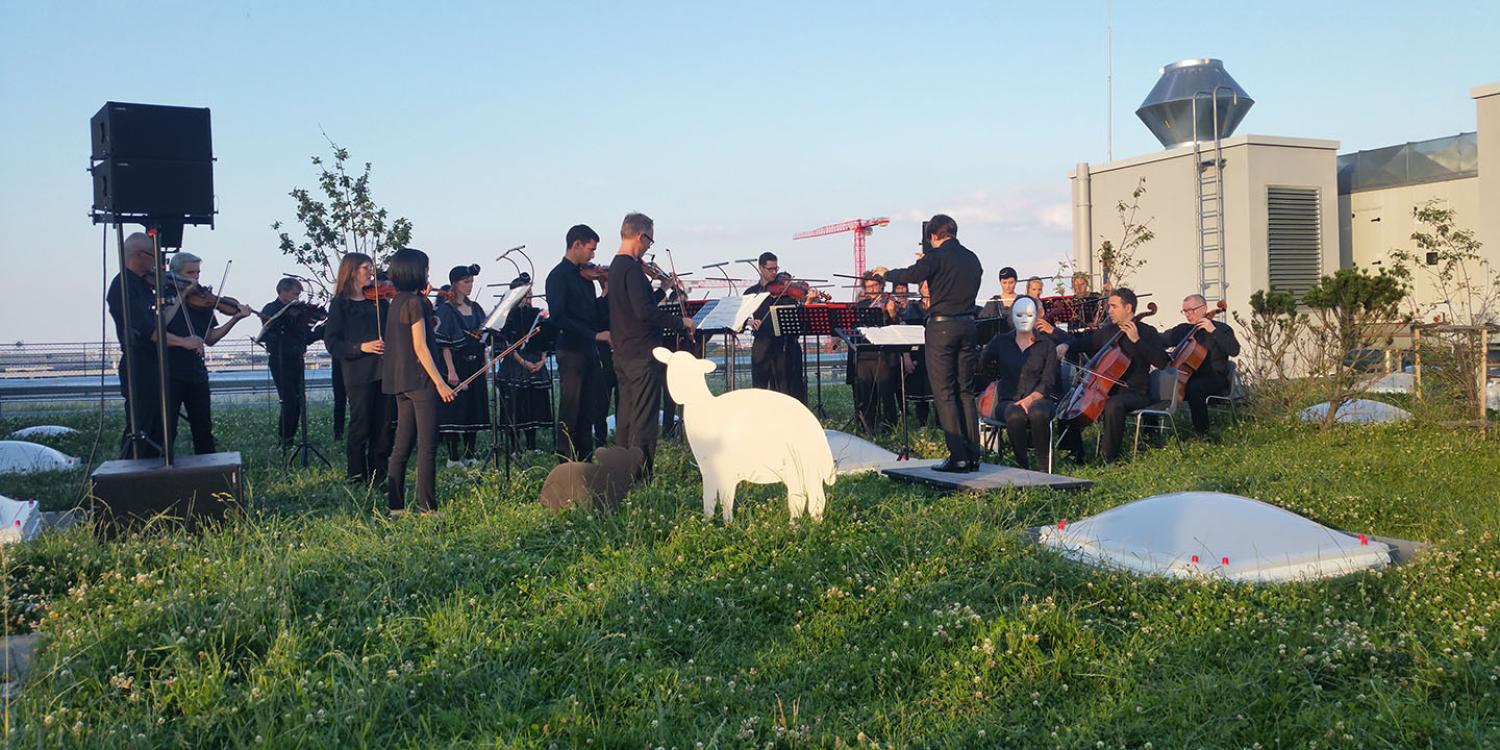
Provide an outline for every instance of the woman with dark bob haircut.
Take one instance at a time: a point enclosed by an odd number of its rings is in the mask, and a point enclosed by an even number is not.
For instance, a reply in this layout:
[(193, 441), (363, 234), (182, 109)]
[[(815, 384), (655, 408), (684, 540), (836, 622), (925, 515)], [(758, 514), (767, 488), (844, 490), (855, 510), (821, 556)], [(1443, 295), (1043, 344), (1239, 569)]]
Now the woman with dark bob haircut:
[(428, 344), (434, 341), (434, 310), (426, 294), (431, 290), (428, 279), (429, 261), (427, 254), (413, 248), (401, 248), (389, 261), (388, 278), (400, 293), (392, 300), (386, 322), (385, 349), (382, 365), (382, 389), (396, 398), (397, 427), (388, 467), (388, 496), (391, 515), (398, 516), (405, 512), (405, 481), (406, 467), (414, 442), (417, 449), (417, 490), (419, 507), (424, 513), (436, 510), (435, 483), (435, 463), (437, 448), (437, 399), (451, 403), (455, 392), (442, 380)]

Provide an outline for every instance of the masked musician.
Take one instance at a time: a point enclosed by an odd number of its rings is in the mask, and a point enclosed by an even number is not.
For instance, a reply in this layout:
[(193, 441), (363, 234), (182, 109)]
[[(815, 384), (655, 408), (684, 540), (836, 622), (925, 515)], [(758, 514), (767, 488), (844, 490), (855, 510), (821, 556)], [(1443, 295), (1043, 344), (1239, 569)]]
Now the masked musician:
[[(437, 362), (447, 384), (453, 388), (486, 366), (485, 346), (481, 331), (486, 315), (482, 306), (471, 298), (479, 265), (453, 267), (449, 274), (450, 281), (448, 295), (434, 308), (438, 323), (435, 333), (439, 350)], [(438, 428), (448, 445), (448, 467), (477, 464), (479, 460), (476, 454), (478, 433), (490, 426), (487, 380), (482, 376), (455, 394), (453, 401), (439, 405)], [(463, 445), (460, 455), (460, 441)]]
[(286, 276), (276, 284), (277, 298), (263, 307), (259, 314), (265, 322), (258, 338), (267, 351), (270, 371), (277, 390), (280, 407), (277, 436), (281, 447), (290, 448), (296, 435), (304, 397), (305, 355), (308, 344), (321, 339), (324, 329), (316, 325), (323, 317), (318, 309), (301, 302), (300, 297), (304, 290), (301, 281)]
[(658, 420), (665, 367), (654, 358), (653, 349), (662, 345), (663, 329), (697, 330), (692, 318), (665, 313), (657, 307), (650, 285), (642, 268), (641, 258), (653, 243), (654, 221), (644, 214), (631, 212), (622, 221), (620, 247), (610, 266), (609, 323), (614, 352), (614, 367), (619, 387), (616, 420), (616, 446), (641, 448), (644, 459), (642, 474), (648, 477), (652, 471), (660, 424)]
[[(853, 386), (856, 417), (862, 429), (871, 436), (878, 433), (887, 425), (895, 424), (898, 412), (899, 360), (889, 352), (851, 349), (848, 356), (847, 377)], [(898, 302), (884, 293), (885, 285), (879, 274), (886, 270), (882, 267), (878, 267), (861, 279), (861, 295), (853, 305), (858, 308), (875, 307), (885, 309), (888, 317), (894, 312), (899, 316)]]
[[(181, 412), (185, 412), (190, 429), (195, 454), (215, 453), (209, 377), (202, 350), (174, 346), (168, 349), (168, 380), (167, 439), (174, 446)], [(165, 330), (180, 337), (201, 337), (205, 347), (215, 345), (241, 320), (253, 314), (253, 310), (242, 304), (229, 320), (219, 326), (214, 308), (195, 307), (180, 300), (200, 281), (202, 261), (198, 256), (185, 252), (179, 252), (171, 258), (169, 268), (174, 275), (189, 282), (189, 288), (180, 290), (178, 299), (168, 304)]]
[(380, 485), (385, 480), (393, 436), (394, 399), (382, 391), (382, 359), (385, 348), (382, 326), (389, 317), (389, 301), (373, 293), (367, 300), (366, 290), (376, 291), (376, 269), (370, 256), (360, 253), (349, 253), (342, 258), (336, 275), (334, 297), (330, 303), (324, 339), (327, 350), (340, 365), (337, 376), (342, 378), (348, 406), (346, 444), (346, 479), (355, 483)]
[(1035, 451), (1037, 467), (1043, 469), (1048, 465), (1051, 447), (1049, 425), (1055, 412), (1058, 367), (1057, 344), (1051, 337), (1036, 330), (1041, 302), (1029, 296), (1022, 296), (1015, 299), (1008, 313), (1011, 321), (1010, 330), (995, 336), (989, 343), (981, 357), (980, 371), (996, 377), (998, 398), (993, 413), (984, 416), (1004, 423), (1018, 467), (1031, 469), (1030, 452)]
[(1187, 321), (1163, 332), (1163, 341), (1177, 348), (1190, 336), (1206, 347), (1208, 352), (1206, 360), (1189, 378), (1183, 395), (1189, 406), (1194, 431), (1197, 436), (1207, 436), (1209, 428), (1207, 398), (1212, 395), (1220, 396), (1228, 394), (1230, 388), (1229, 359), (1239, 355), (1240, 345), (1233, 331), (1226, 323), (1218, 321), (1209, 316), (1205, 298), (1195, 294), (1184, 298), (1181, 313)]
[[(795, 335), (775, 335), (771, 312), (774, 307), (795, 305), (796, 301), (783, 292), (768, 296), (756, 310), (750, 322), (753, 329), (753, 341), (751, 353), (752, 383), (755, 388), (769, 389), (789, 395), (805, 403), (807, 394), (802, 372), (803, 353)], [(778, 281), (787, 282), (780, 272), (778, 258), (773, 252), (762, 252), (757, 261), (758, 282), (745, 290), (744, 295), (766, 292)]]
[[(1132, 290), (1121, 287), (1109, 295), (1107, 312), (1110, 322), (1094, 331), (1073, 337), (1058, 346), (1059, 357), (1065, 357), (1070, 353), (1091, 355), (1108, 345), (1112, 338), (1130, 360), (1129, 368), (1110, 389), (1110, 393), (1100, 419), (1102, 433), (1101, 450), (1106, 463), (1118, 460), (1124, 432), (1125, 420), (1129, 413), (1150, 405), (1149, 374), (1152, 367), (1166, 367), (1169, 362), (1160, 334), (1149, 324), (1135, 321), (1137, 298)], [(1078, 463), (1082, 456), (1081, 425), (1073, 424), (1066, 431), (1063, 447), (1071, 453), (1071, 459)]]

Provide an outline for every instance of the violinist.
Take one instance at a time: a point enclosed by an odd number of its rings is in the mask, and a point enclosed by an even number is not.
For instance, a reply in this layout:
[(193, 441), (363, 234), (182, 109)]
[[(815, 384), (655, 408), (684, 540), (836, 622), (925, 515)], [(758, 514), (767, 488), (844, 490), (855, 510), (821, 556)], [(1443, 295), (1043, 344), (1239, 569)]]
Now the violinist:
[(389, 317), (389, 300), (368, 298), (365, 291), (375, 289), (376, 271), (372, 257), (361, 253), (343, 255), (337, 272), (333, 299), (330, 303), (324, 341), (329, 354), (340, 363), (339, 371), (346, 394), (348, 407), (346, 439), (346, 479), (353, 483), (377, 486), (385, 480), (393, 435), (394, 399), (382, 392), (382, 359), (385, 348), (381, 326)]
[[(848, 357), (847, 376), (853, 386), (855, 414), (862, 429), (871, 436), (878, 433), (887, 425), (895, 424), (898, 412), (897, 401), (899, 386), (898, 375), (899, 359), (889, 352), (850, 349)], [(853, 307), (860, 308), (886, 308), (892, 300), (884, 291), (885, 285), (880, 276), (886, 269), (878, 267), (861, 279), (861, 294)]]
[[(174, 346), (168, 349), (168, 378), (167, 441), (174, 446), (181, 411), (185, 411), (192, 437), (194, 454), (215, 453), (215, 441), (212, 433), (211, 398), (209, 378), (202, 350)], [(186, 298), (200, 282), (202, 259), (188, 252), (178, 252), (171, 259), (169, 269), (179, 282), (177, 286), (178, 300), (168, 304), (168, 317), (164, 330), (181, 337), (201, 337), (205, 347), (215, 345), (241, 320), (254, 314), (248, 306), (224, 299), (218, 305), (234, 311), (223, 325), (217, 325), (214, 300), (203, 307)]]
[[(123, 249), (123, 266), (108, 288), (106, 295), (107, 306), (115, 325), (118, 341), (123, 351), (118, 366), (118, 376), (122, 395), (126, 402), (127, 423), (122, 434), (120, 458), (146, 458), (160, 456), (164, 442), (160, 395), (161, 376), (155, 343), (157, 339), (154, 280), (157, 258), (153, 240), (147, 234), (138, 232), (126, 237)], [(166, 331), (167, 347), (201, 351), (204, 341), (198, 336), (183, 337)], [(130, 414), (134, 415), (136, 435), (131, 435)], [(135, 436), (145, 436), (145, 441), (134, 440)]]
[(320, 308), (315, 308), (300, 300), (304, 287), (296, 278), (285, 277), (276, 284), (277, 298), (263, 307), (259, 314), (265, 322), (259, 339), (267, 351), (270, 371), (277, 390), (280, 407), (277, 436), (282, 449), (292, 447), (304, 398), (305, 354), (308, 344), (322, 338), (323, 327), (313, 327), (325, 317)]
[(790, 295), (792, 284), (789, 274), (780, 273), (778, 257), (768, 250), (757, 258), (758, 282), (744, 290), (745, 295), (766, 292), (770, 294), (757, 309), (750, 321), (753, 331), (751, 358), (753, 387), (772, 390), (789, 395), (805, 404), (807, 398), (806, 385), (803, 375), (803, 353), (795, 335), (775, 335), (771, 312), (774, 307), (794, 306), (797, 300)]
[(951, 217), (938, 213), (926, 223), (927, 240), (931, 248), (912, 267), (885, 272), (885, 280), (910, 283), (929, 282), (932, 300), (925, 327), (926, 366), (938, 420), (945, 436), (949, 457), (933, 469), (941, 472), (964, 473), (977, 471), (980, 457), (974, 387), (977, 342), (976, 307), (975, 302), (982, 277), (983, 267), (977, 256), (957, 240), (957, 224)]
[(998, 318), (1002, 319), (1001, 327), (1002, 331), (1007, 330), (1009, 325), (1009, 309), (1017, 298), (1016, 288), (1018, 277), (1014, 268), (1008, 266), (1001, 269), (998, 276), (1001, 292), (997, 295), (990, 298), (985, 304), (979, 315), (980, 319), (989, 319)]
[(993, 413), (980, 415), (1004, 424), (1018, 467), (1032, 469), (1029, 455), (1034, 447), (1038, 467), (1044, 470), (1048, 466), (1051, 446), (1049, 426), (1056, 409), (1058, 360), (1055, 340), (1035, 329), (1041, 310), (1040, 301), (1026, 295), (1015, 299), (1009, 309), (1010, 329), (997, 335), (990, 341), (981, 357), (979, 368), (986, 378), (995, 380), (997, 398)]
[(642, 213), (630, 213), (623, 219), (621, 230), (621, 245), (610, 266), (611, 292), (608, 296), (610, 333), (614, 351), (614, 367), (619, 386), (616, 428), (616, 446), (641, 448), (644, 459), (642, 474), (648, 477), (652, 472), (659, 427), (657, 415), (663, 389), (664, 367), (653, 355), (653, 348), (661, 346), (663, 329), (682, 329), (690, 333), (697, 329), (693, 319), (664, 313), (656, 305), (640, 259), (653, 243), (654, 222)]
[(1207, 358), (1192, 374), (1187, 381), (1183, 398), (1188, 403), (1195, 435), (1206, 438), (1209, 428), (1207, 398), (1212, 395), (1220, 396), (1228, 394), (1230, 388), (1229, 359), (1239, 355), (1240, 345), (1233, 331), (1227, 323), (1216, 321), (1209, 311), (1204, 296), (1194, 294), (1184, 298), (1181, 312), (1186, 321), (1162, 333), (1164, 341), (1181, 351), (1190, 337), (1207, 348)]
[(1090, 291), (1089, 277), (1087, 273), (1080, 271), (1074, 273), (1071, 279), (1071, 287), (1072, 295), (1067, 302), (1070, 315), (1068, 321), (1071, 332), (1075, 334), (1096, 327), (1102, 321), (1101, 314), (1107, 312), (1104, 308), (1105, 298)]
[[(594, 283), (584, 274), (595, 255), (600, 238), (589, 226), (580, 224), (570, 228), (565, 235), (565, 255), (548, 274), (545, 283), (549, 320), (558, 330), (556, 353), (559, 376), (558, 420), (567, 440), (566, 446), (558, 446), (559, 460), (589, 461), (594, 449), (594, 425), (602, 418), (607, 407), (606, 382), (601, 353), (609, 347), (610, 334), (598, 303)], [(607, 278), (602, 269), (592, 265), (588, 275)]]
[[(450, 282), (447, 295), (436, 307), (437, 326), (435, 331), (436, 343), (440, 353), (436, 358), (439, 369), (449, 386), (457, 388), (459, 383), (486, 367), (485, 346), (481, 332), (486, 315), (479, 303), (471, 299), (475, 277), (481, 268), (476, 264), (451, 268), (449, 275)], [(452, 401), (440, 405), (438, 411), (438, 431), (447, 441), (449, 456), (448, 467), (479, 464), (476, 453), (478, 433), (489, 426), (489, 416), (487, 382), (481, 374), (479, 379), (456, 393)], [(463, 447), (462, 455), (459, 446), (462, 440)]]
[[(1149, 374), (1152, 367), (1166, 367), (1169, 363), (1161, 335), (1151, 325), (1135, 321), (1137, 297), (1132, 290), (1123, 287), (1113, 291), (1108, 298), (1107, 312), (1110, 322), (1090, 332), (1067, 337), (1057, 349), (1060, 358), (1065, 358), (1069, 353), (1091, 355), (1114, 342), (1130, 360), (1129, 367), (1112, 387), (1100, 419), (1102, 432), (1101, 451), (1106, 462), (1118, 461), (1127, 414), (1150, 405)], [(1070, 461), (1082, 462), (1082, 424), (1074, 423), (1066, 431), (1062, 447), (1070, 452)]]

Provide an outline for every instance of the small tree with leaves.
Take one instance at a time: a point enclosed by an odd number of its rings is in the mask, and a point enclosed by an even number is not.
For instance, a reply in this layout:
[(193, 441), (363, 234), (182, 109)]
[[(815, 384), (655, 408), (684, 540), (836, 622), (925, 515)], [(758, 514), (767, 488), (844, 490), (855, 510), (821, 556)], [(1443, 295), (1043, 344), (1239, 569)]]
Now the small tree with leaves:
[(1121, 239), (1117, 245), (1106, 239), (1101, 243), (1098, 253), (1103, 276), (1102, 283), (1118, 288), (1127, 280), (1131, 274), (1145, 265), (1145, 260), (1136, 256), (1140, 248), (1155, 238), (1150, 226), (1155, 217), (1138, 220), (1141, 199), (1146, 193), (1146, 180), (1143, 176), (1127, 200), (1117, 201), (1116, 210), (1121, 226)]
[(1237, 360), (1241, 381), (1253, 386), (1251, 404), (1256, 411), (1267, 416), (1283, 417), (1302, 405), (1315, 382), (1307, 378), (1309, 315), (1298, 310), (1295, 296), (1291, 292), (1258, 290), (1250, 298), (1250, 316), (1248, 321), (1236, 312), (1231, 314), (1245, 336), (1243, 356)]
[(348, 169), (349, 151), (329, 140), (332, 156), (332, 165), (319, 156), (311, 157), (312, 164), (319, 169), (318, 189), (322, 199), (315, 199), (309, 189), (295, 188), (289, 192), (296, 204), (296, 220), (302, 229), (302, 241), (293, 238), (280, 220), (270, 225), (279, 235), (281, 251), (307, 270), (312, 287), (309, 292), (316, 300), (325, 301), (331, 298), (338, 265), (344, 255), (353, 252), (365, 253), (381, 265), (397, 250), (409, 243), (412, 231), (411, 222), (404, 218), (389, 219), (388, 209), (377, 206), (371, 192), (371, 162), (365, 162), (361, 173), (353, 176)]
[(1335, 423), (1338, 410), (1343, 404), (1363, 393), (1369, 376), (1367, 367), (1374, 346), (1379, 343), (1389, 343), (1397, 330), (1409, 324), (1411, 318), (1400, 309), (1408, 293), (1408, 286), (1402, 275), (1381, 270), (1374, 275), (1356, 266), (1340, 269), (1331, 276), (1326, 275), (1303, 295), (1302, 303), (1311, 310), (1311, 330), (1315, 344), (1311, 363), (1329, 404), (1324, 423), (1325, 428)]

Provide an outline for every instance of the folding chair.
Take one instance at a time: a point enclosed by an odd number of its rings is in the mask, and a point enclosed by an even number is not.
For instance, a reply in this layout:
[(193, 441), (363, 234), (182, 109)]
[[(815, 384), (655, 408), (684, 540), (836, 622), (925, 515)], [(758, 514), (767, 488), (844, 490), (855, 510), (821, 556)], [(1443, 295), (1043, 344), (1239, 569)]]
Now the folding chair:
[(1232, 359), (1228, 363), (1229, 386), (1228, 393), (1224, 395), (1211, 395), (1206, 398), (1206, 403), (1210, 408), (1217, 404), (1228, 408), (1232, 422), (1237, 422), (1237, 405), (1248, 398), (1248, 389), (1240, 381), (1236, 363)]
[(1150, 372), (1149, 393), (1153, 403), (1147, 407), (1130, 412), (1127, 416), (1127, 425), (1131, 419), (1135, 419), (1135, 431), (1133, 451), (1138, 453), (1142, 426), (1146, 417), (1157, 417), (1159, 422), (1151, 428), (1163, 432), (1167, 429), (1160, 424), (1163, 418), (1171, 427), (1174, 437), (1178, 436), (1175, 421), (1175, 414), (1182, 405), (1177, 386), (1178, 370), (1170, 367)]

